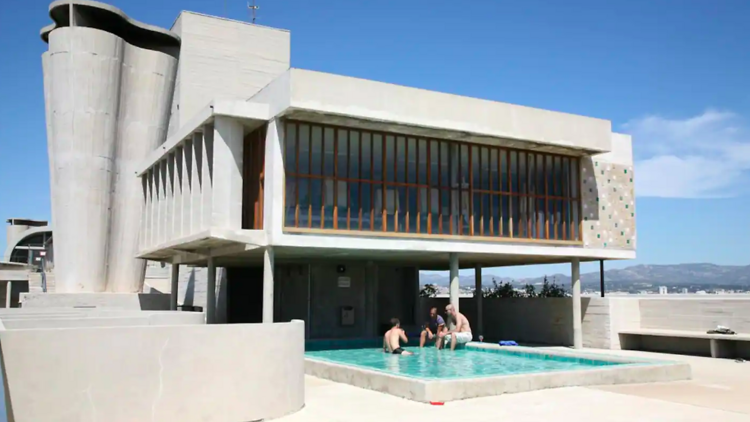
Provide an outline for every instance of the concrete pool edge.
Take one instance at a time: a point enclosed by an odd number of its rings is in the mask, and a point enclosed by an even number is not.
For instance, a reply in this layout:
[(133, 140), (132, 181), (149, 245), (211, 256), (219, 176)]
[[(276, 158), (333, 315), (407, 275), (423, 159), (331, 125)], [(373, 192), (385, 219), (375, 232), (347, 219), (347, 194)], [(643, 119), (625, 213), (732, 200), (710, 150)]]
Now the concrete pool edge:
[[(543, 354), (555, 356), (581, 357), (626, 364), (630, 363), (639, 365), (607, 366), (595, 369), (522, 374), (517, 375), (445, 380), (428, 380), (401, 376), (305, 357), (305, 374), (421, 402), (445, 402), (464, 399), (561, 387), (625, 384), (677, 381), (691, 379), (690, 364), (678, 362), (656, 362), (647, 360), (610, 356), (598, 356), (593, 353), (577, 353), (573, 351), (541, 350), (531, 348), (514, 346), (515, 351)], [(495, 345), (481, 344), (483, 349), (506, 349)]]

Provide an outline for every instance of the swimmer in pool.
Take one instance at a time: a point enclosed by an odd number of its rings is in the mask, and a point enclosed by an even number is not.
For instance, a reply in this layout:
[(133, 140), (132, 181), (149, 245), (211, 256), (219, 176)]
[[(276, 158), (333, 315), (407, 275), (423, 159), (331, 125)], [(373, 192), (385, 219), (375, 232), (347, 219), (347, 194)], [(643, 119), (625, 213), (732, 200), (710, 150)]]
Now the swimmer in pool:
[(392, 318), (390, 321), (392, 328), (385, 333), (383, 340), (383, 348), (384, 352), (388, 353), (404, 355), (410, 355), (413, 353), (403, 350), (400, 346), (400, 340), (407, 344), (408, 340), (404, 331), (404, 330), (400, 328), (400, 321), (396, 318)]

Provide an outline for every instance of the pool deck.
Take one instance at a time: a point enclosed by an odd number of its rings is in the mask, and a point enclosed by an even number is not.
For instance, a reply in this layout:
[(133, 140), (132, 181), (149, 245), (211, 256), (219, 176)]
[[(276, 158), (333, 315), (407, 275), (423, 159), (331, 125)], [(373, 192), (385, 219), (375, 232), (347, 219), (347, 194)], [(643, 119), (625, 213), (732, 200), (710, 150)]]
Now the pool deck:
[[(750, 362), (738, 363), (730, 360), (639, 352), (585, 349), (585, 353), (592, 353), (684, 362), (692, 366), (692, 380), (660, 383), (559, 388), (450, 402), (442, 406), (433, 406), (310, 376), (306, 376), (306, 407), (298, 413), (277, 420), (283, 422), (301, 422), (324, 421), (328, 422), (402, 420), (413, 422), (441, 420), (470, 421), (497, 421), (505, 418), (519, 422), (546, 420), (561, 422), (573, 421), (622, 422), (703, 422), (710, 421), (733, 422), (747, 422), (750, 418)], [(564, 348), (542, 348), (548, 350), (569, 350)]]

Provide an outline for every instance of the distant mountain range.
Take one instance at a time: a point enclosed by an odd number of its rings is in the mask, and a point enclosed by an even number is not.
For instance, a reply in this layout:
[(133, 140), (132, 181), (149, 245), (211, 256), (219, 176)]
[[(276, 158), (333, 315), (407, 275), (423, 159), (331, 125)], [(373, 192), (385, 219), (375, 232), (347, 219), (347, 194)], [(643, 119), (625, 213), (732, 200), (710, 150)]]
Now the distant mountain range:
[[(638, 265), (620, 269), (605, 270), (605, 283), (608, 288), (616, 288), (621, 285), (664, 286), (713, 286), (726, 288), (733, 286), (750, 286), (750, 266), (725, 266), (706, 263), (695, 263), (693, 264), (661, 265)], [(486, 269), (483, 275), (483, 286), (491, 285), (493, 277), (498, 283), (507, 282), (520, 285), (527, 284), (542, 284), (544, 277), (513, 279), (492, 274)], [(434, 284), (440, 286), (447, 286), (449, 282), (447, 275), (431, 274), (420, 274), (420, 284)], [(600, 276), (598, 271), (581, 274), (583, 288), (593, 288), (599, 286)], [(553, 280), (558, 284), (569, 285), (572, 279), (566, 274), (547, 274), (548, 280)], [(474, 286), (474, 274), (460, 276), (459, 281), (461, 286)]]

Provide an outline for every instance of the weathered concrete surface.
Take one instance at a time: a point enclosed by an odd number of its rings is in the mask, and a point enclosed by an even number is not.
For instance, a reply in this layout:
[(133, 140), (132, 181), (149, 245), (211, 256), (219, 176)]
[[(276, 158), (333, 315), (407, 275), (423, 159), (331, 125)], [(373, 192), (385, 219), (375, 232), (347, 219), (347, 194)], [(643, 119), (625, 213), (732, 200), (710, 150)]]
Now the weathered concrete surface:
[(203, 313), (182, 312), (142, 313), (134, 310), (129, 316), (89, 316), (83, 317), (62, 315), (43, 315), (29, 316), (25, 318), (0, 317), (6, 330), (32, 329), (78, 328), (93, 327), (110, 327), (174, 325), (199, 325), (204, 323), (204, 317)]
[(133, 310), (169, 310), (169, 295), (163, 294), (129, 293), (26, 293), (21, 295), (22, 308), (99, 308)]
[[(280, 78), (278, 83), (265, 88), (275, 93), (262, 93), (252, 101), (270, 101), (276, 103), (271, 109), (279, 109), (286, 101), (295, 110), (333, 117), (361, 119), (407, 127), (442, 131), (445, 135), (473, 141), (484, 136), (489, 144), (492, 138), (531, 143), (550, 148), (562, 148), (582, 150), (592, 153), (606, 153), (612, 150), (611, 122), (604, 120), (498, 102), (424, 90), (380, 82), (300, 69), (290, 69), (287, 75)], [(290, 99), (279, 98), (286, 93)]]
[(247, 99), (289, 69), (290, 57), (290, 33), (285, 30), (254, 25), (245, 22), (188, 12), (181, 12), (171, 30), (182, 38), (180, 60), (170, 123), (170, 135), (186, 123), (203, 107), (215, 99), (228, 98)]
[[(138, 292), (142, 286), (144, 263), (134, 258), (137, 253), (139, 225), (143, 202), (140, 180), (133, 176), (139, 163), (151, 150), (165, 140), (177, 61), (173, 55), (160, 51), (156, 41), (143, 48), (130, 43), (142, 44), (142, 28), (117, 28), (118, 35), (98, 29), (91, 10), (101, 7), (93, 2), (86, 2), (81, 17), (88, 20), (85, 27), (59, 27), (45, 28), (50, 50), (43, 55), (51, 182), (52, 214), (55, 231), (57, 292)], [(103, 13), (112, 13), (109, 6), (102, 6)], [(171, 43), (179, 46), (179, 39), (173, 37)]]
[(279, 324), (189, 325), (58, 329), (12, 330), (0, 331), (4, 375), (9, 393), (11, 417), (15, 422), (104, 420), (109, 421), (170, 421), (203, 422), (248, 421), (276, 418), (298, 411), (304, 404), (304, 324), (300, 322)]
[(691, 381), (594, 387), (570, 387), (450, 402), (442, 406), (433, 406), (310, 376), (306, 377), (306, 405), (304, 410), (279, 420), (282, 422), (343, 421), (355, 420), (366, 422), (376, 422), (397, 415), (400, 419), (418, 422), (440, 420), (495, 422), (499, 420), (510, 420), (522, 422), (552, 421), (567, 422), (593, 421), (602, 422), (704, 422), (708, 420), (727, 422), (746, 422), (750, 416), (750, 403), (747, 399), (747, 381), (750, 377), (750, 365), (713, 359), (636, 352), (586, 349), (588, 353), (642, 357), (660, 360), (676, 360), (691, 364), (693, 376)]

